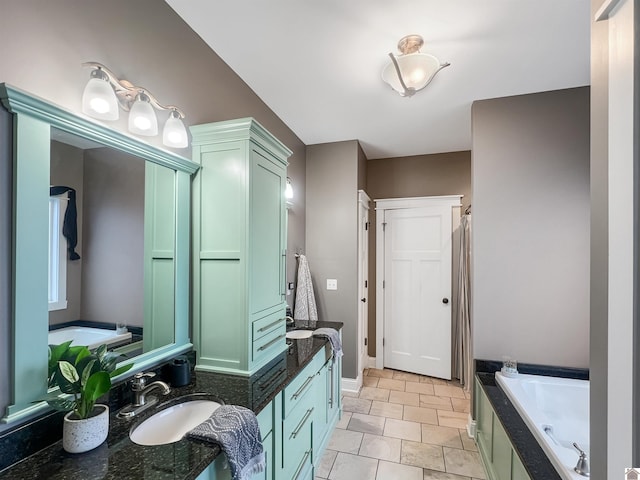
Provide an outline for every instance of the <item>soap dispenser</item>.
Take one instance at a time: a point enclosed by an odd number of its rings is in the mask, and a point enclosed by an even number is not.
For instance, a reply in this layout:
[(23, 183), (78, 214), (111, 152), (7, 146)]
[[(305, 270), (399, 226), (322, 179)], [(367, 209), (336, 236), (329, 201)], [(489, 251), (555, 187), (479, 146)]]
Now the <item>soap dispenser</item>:
[(181, 387), (189, 384), (191, 380), (191, 371), (189, 362), (186, 356), (178, 356), (171, 362), (169, 370), (169, 380), (172, 387)]

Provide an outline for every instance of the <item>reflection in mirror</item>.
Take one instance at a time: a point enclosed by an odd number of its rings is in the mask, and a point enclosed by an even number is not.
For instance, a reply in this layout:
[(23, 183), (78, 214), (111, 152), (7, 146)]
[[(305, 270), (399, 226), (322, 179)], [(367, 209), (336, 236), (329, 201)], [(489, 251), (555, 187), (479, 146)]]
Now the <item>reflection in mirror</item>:
[(135, 356), (174, 342), (175, 233), (175, 173), (172, 169), (148, 162), (129, 154), (52, 129), (50, 184), (49, 311), (49, 344), (73, 339), (76, 345), (96, 346), (105, 343), (130, 357)]

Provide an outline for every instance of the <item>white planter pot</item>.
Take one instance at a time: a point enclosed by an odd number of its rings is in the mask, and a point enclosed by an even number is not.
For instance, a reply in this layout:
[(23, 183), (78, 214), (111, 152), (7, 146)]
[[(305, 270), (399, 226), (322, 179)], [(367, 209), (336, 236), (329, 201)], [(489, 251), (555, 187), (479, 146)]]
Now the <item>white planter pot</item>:
[(107, 437), (109, 429), (109, 409), (107, 405), (97, 404), (94, 407), (95, 416), (85, 419), (73, 419), (73, 412), (69, 412), (64, 416), (63, 433), (63, 446), (64, 450), (70, 453), (82, 453), (94, 449), (104, 442)]

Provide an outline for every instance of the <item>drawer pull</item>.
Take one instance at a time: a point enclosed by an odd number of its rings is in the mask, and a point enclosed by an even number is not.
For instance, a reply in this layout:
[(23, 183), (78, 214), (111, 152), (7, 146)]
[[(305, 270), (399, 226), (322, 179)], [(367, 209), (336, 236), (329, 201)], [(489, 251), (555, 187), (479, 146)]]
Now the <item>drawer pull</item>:
[(299, 477), (302, 472), (305, 465), (311, 453), (310, 449), (309, 451), (306, 451), (301, 463), (295, 473), (293, 477), (293, 480), (298, 480)]
[(285, 320), (284, 318), (281, 318), (259, 329), (258, 328), (258, 332), (262, 332), (268, 330), (275, 325)]
[(329, 365), (328, 370), (328, 371), (330, 378), (330, 390), (329, 407), (333, 409), (334, 403), (334, 380), (333, 369), (333, 365)]
[(262, 351), (268, 348), (272, 345), (285, 337), (287, 335), (280, 335), (274, 339), (258, 348), (258, 351)]
[(306, 422), (313, 412), (314, 408), (310, 408), (312, 409), (307, 410), (303, 418), (298, 425), (295, 430), (291, 433), (290, 438), (291, 439), (295, 439)]
[(308, 378), (298, 390), (292, 395), (291, 399), (294, 400), (298, 398), (306, 388), (312, 380), (313, 380), (314, 376), (309, 376)]

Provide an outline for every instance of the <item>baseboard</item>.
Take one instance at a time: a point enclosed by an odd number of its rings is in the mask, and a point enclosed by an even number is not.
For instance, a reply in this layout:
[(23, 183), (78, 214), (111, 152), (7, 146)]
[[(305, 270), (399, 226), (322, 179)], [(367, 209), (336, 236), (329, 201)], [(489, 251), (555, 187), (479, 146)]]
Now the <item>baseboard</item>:
[(471, 417), (470, 413), (468, 417), (467, 429), (467, 433), (470, 438), (474, 438), (475, 440), (476, 432), (476, 421)]
[(362, 385), (362, 377), (360, 374), (357, 379), (349, 378), (341, 378), (342, 384), (341, 389), (348, 392), (355, 393), (359, 392)]
[(369, 356), (368, 359), (367, 366), (365, 367), (370, 368), (376, 368), (376, 357), (373, 357)]

